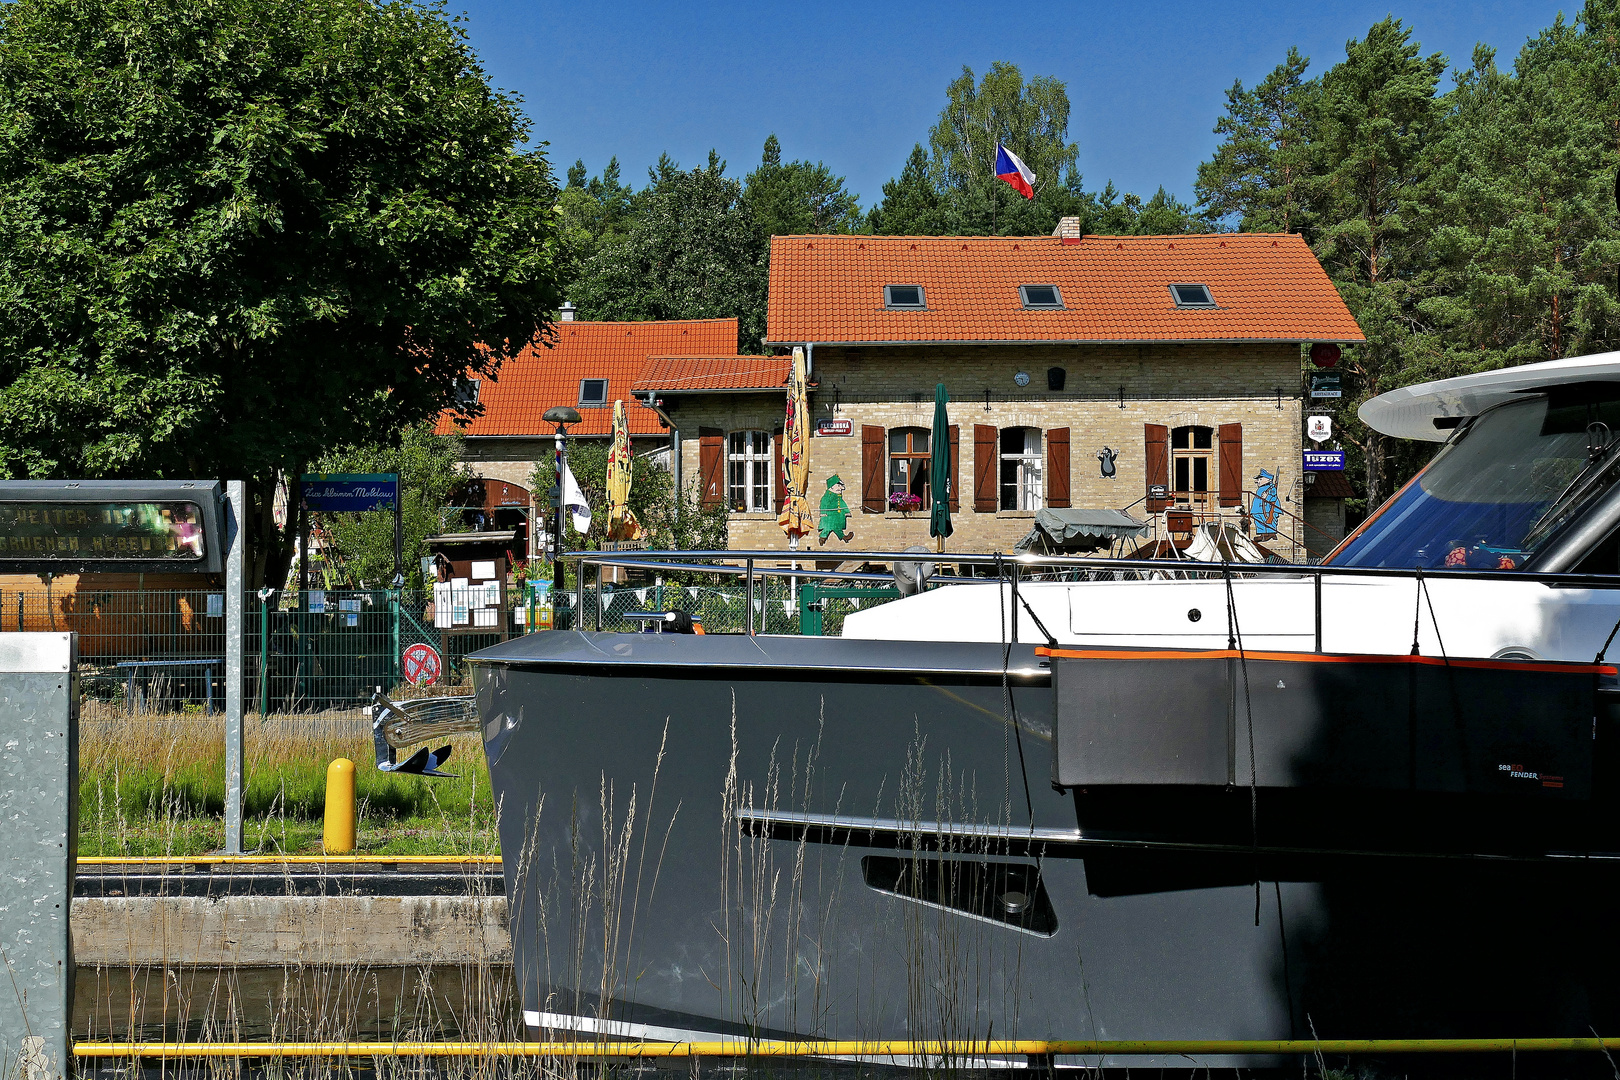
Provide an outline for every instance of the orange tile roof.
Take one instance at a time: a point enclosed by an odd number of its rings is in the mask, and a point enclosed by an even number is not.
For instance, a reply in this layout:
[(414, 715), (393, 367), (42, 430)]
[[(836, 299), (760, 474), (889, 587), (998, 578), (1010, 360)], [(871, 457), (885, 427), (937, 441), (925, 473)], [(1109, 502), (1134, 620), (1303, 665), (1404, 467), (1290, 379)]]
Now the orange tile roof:
[(649, 358), (634, 386), (635, 392), (729, 391), (748, 390), (780, 390), (788, 380), (792, 364), (791, 356), (674, 356)]
[[(1078, 241), (1047, 237), (1001, 238), (976, 237), (774, 236), (770, 261), (767, 341), (774, 344), (817, 343), (1025, 342), (1364, 341), (1363, 335), (1304, 239), (1292, 234), (1207, 234), (1135, 237), (1085, 236)], [(885, 310), (884, 285), (923, 285), (927, 311)], [(1167, 286), (1171, 284), (1207, 284), (1217, 309), (1177, 309)], [(1058, 285), (1065, 310), (1024, 310), (1019, 285)]]
[[(634, 382), (650, 356), (735, 354), (739, 322), (735, 318), (641, 322), (558, 322), (552, 348), (532, 344), (502, 366), (496, 379), (483, 379), (478, 394), (485, 411), (461, 430), (469, 437), (550, 435), (555, 427), (540, 419), (546, 410), (557, 405), (578, 406), (581, 379), (607, 378), (607, 407), (580, 408), (583, 422), (568, 429), (575, 435), (598, 436), (611, 434), (613, 400), (625, 399), (631, 435), (657, 435), (665, 432), (654, 412), (631, 398)], [(454, 429), (449, 413), (441, 415), (436, 429), (442, 433)]]

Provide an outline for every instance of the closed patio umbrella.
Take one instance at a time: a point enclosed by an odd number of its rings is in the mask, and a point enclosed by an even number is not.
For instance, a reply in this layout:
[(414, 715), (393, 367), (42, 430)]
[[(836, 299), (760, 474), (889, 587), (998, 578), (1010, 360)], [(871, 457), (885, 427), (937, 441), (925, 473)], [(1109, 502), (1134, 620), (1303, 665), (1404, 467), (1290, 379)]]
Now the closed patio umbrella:
[(609, 504), (607, 539), (611, 541), (632, 541), (642, 539), (643, 530), (628, 505), (632, 476), (632, 458), (625, 407), (622, 399), (615, 401), (613, 416), (613, 435), (606, 473), (606, 488)]
[(789, 547), (796, 550), (800, 538), (814, 532), (816, 527), (807, 495), (809, 478), (809, 417), (806, 386), (807, 378), (803, 348), (795, 348), (788, 386), (782, 450), (786, 492), (778, 524), (789, 539)]
[(939, 383), (936, 388), (935, 409), (931, 436), (930, 483), (931, 512), (930, 521), (930, 535), (938, 539), (938, 550), (943, 553), (945, 540), (953, 531), (950, 509), (950, 465), (949, 428), (947, 412), (948, 395), (944, 383)]

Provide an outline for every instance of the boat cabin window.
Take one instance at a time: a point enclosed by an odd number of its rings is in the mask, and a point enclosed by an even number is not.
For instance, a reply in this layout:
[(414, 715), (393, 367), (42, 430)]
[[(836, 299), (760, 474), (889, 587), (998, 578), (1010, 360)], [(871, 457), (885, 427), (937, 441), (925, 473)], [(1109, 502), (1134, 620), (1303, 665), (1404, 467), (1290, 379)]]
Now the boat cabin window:
[(930, 507), (929, 495), (930, 431), (924, 427), (890, 429), (888, 435), (889, 467), (889, 502), (891, 507), (899, 508), (899, 500), (908, 495), (914, 497), (912, 508), (926, 510)]
[(728, 457), (729, 505), (734, 512), (767, 512), (773, 508), (770, 487), (772, 467), (771, 435), (764, 431), (733, 431), (728, 436)]
[(1043, 479), (1042, 432), (1036, 428), (1002, 428), (999, 434), (1000, 452), (1000, 509), (1012, 511), (1040, 510), (1044, 505)]
[(1566, 525), (1578, 518), (1620, 477), (1620, 401), (1601, 399), (1615, 393), (1573, 389), (1561, 395), (1511, 402), (1486, 411), (1469, 424), (1412, 481), (1378, 511), (1327, 560), (1334, 565), (1394, 567), (1512, 569), (1520, 567)]
[(1179, 506), (1205, 509), (1209, 506), (1211, 465), (1213, 454), (1213, 428), (1201, 426), (1185, 426), (1172, 429), (1171, 436), (1172, 474), (1174, 498)]

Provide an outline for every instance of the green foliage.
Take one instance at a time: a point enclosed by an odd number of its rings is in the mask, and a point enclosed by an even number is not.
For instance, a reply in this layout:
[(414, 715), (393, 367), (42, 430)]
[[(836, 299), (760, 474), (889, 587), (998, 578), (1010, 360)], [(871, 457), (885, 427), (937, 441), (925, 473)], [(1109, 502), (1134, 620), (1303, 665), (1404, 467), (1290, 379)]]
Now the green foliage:
[[(703, 506), (696, 485), (676, 493), (671, 472), (665, 466), (642, 455), (633, 458), (629, 506), (646, 532), (649, 547), (657, 549), (718, 550), (727, 547), (727, 514), (725, 506)], [(608, 510), (606, 475), (609, 445), (606, 441), (571, 440), (568, 447), (569, 465), (592, 511), (592, 523), (581, 547), (597, 551), (606, 537)], [(550, 459), (538, 463), (530, 480), (531, 491), (544, 492), (556, 483), (554, 463)], [(577, 537), (570, 524), (566, 526), (572, 545)]]
[(740, 349), (745, 352), (757, 351), (765, 333), (766, 242), (743, 199), (742, 184), (724, 175), (725, 165), (712, 150), (706, 167), (684, 171), (666, 155), (649, 171), (650, 187), (634, 196), (635, 209), (624, 241), (607, 244), (584, 262), (571, 294), (584, 319), (620, 320), (738, 317)]
[(1303, 77), (1310, 61), (1291, 47), (1285, 60), (1252, 90), (1245, 90), (1240, 80), (1227, 92), (1227, 108), (1213, 130), (1225, 138), (1211, 160), (1200, 164), (1195, 189), (1200, 204), (1215, 221), (1236, 218), (1239, 230), (1255, 232), (1298, 232), (1306, 228), (1306, 184), (1310, 176), (1310, 124), (1318, 84)]
[(928, 153), (920, 143), (914, 146), (900, 176), (883, 184), (883, 200), (868, 213), (868, 226), (873, 233), (885, 235), (941, 235), (945, 228), (941, 196), (930, 175)]
[(765, 143), (760, 166), (745, 178), (743, 193), (744, 203), (763, 236), (821, 233), (849, 233), (859, 230), (863, 222), (857, 198), (846, 191), (843, 178), (834, 175), (823, 163), (798, 160), (782, 165), (780, 143), (773, 133)]
[(567, 185), (559, 195), (557, 208), (559, 217), (558, 258), (561, 281), (570, 282), (578, 279), (587, 261), (604, 250), (623, 241), (628, 234), (634, 207), (634, 192), (630, 185), (621, 182), (619, 161), (614, 156), (600, 176), (587, 178), (584, 162), (578, 161), (569, 169)]
[[(469, 476), (463, 463), (465, 439), (458, 433), (434, 435), (434, 424), (424, 423), (405, 428), (397, 445), (350, 447), (328, 453), (316, 462), (312, 471), (343, 473), (398, 473), (402, 498), (403, 568), (406, 589), (425, 589), (419, 560), (428, 553), (424, 540), (447, 529), (446, 511), (453, 489)], [(352, 587), (377, 586), (389, 584), (394, 574), (394, 514), (384, 511), (361, 513), (321, 513), (320, 523), (328, 530), (329, 548), (342, 584)]]
[(545, 314), (557, 305), (553, 263), (555, 189), (544, 156), (519, 151), (528, 129), (515, 101), (490, 90), (459, 26), (440, 7), (324, 0), (20, 0), (0, 9), (0, 308), (0, 473), (13, 476), (238, 476), (250, 478), (256, 505), (249, 522), (255, 583), (285, 567), (289, 540), (275, 532), (270, 510), (276, 482), (337, 445), (370, 443), (453, 404), (453, 384), (469, 370), (487, 373), (546, 328)]

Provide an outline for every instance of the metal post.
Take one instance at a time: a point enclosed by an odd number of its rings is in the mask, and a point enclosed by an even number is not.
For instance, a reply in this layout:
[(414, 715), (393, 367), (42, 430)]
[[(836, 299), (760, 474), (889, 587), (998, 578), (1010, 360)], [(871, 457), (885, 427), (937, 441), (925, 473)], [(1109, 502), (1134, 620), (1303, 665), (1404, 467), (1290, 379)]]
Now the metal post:
[(753, 603), (755, 587), (754, 560), (750, 558), (746, 562), (746, 598), (745, 627), (747, 636), (753, 636), (755, 632), (754, 609)]
[(77, 806), (79, 801), (77, 636), (71, 633), (0, 634), (0, 778), (0, 818), (6, 825), (0, 836), (0, 863), (6, 870), (0, 885), (0, 941), (4, 942), (5, 993), (0, 993), (0, 1058), (6, 1075), (21, 1078), (73, 1076), (72, 1025), (75, 972), (69, 919), (77, 852)]
[(1320, 654), (1323, 650), (1322, 589), (1322, 571), (1318, 568), (1314, 574), (1315, 651)]
[(274, 594), (274, 590), (264, 587), (258, 594), (261, 606), (260, 630), (261, 642), (259, 664), (260, 710), (261, 724), (268, 715), (270, 686), (269, 667), (269, 652), (268, 643), (270, 622), (269, 617), (269, 600)]
[[(554, 590), (559, 594), (565, 590), (565, 575), (561, 556), (564, 549), (563, 538), (564, 511), (562, 505), (563, 499), (559, 497), (557, 505), (553, 509), (552, 549), (554, 565)], [(555, 486), (561, 496), (566, 468), (566, 442), (564, 425), (558, 422), (554, 436)], [(582, 608), (577, 608), (575, 616), (575, 630), (583, 630)], [(576, 568), (576, 581), (583, 597), (583, 587), (578, 568)]]
[(310, 526), (308, 512), (304, 505), (302, 486), (303, 482), (301, 476), (294, 486), (296, 511), (298, 519), (298, 577), (296, 585), (296, 595), (299, 599), (297, 610), (307, 611), (308, 555)]
[(585, 590), (584, 585), (585, 579), (583, 562), (577, 562), (575, 575), (576, 587), (576, 592), (573, 622), (573, 629), (577, 631), (583, 631), (585, 627), (584, 620), (584, 602)]
[(402, 509), (403, 495), (400, 474), (394, 474), (395, 489), (394, 506), (394, 588), (402, 588), (403, 582), (402, 574), (403, 566), (403, 528)]
[(242, 854), (243, 698), (243, 649), (245, 590), (245, 554), (246, 486), (244, 480), (227, 481), (224, 522), (228, 555), (226, 574), (226, 668), (225, 674), (226, 720), (225, 744), (226, 761), (224, 852), (228, 854)]
[(599, 633), (603, 628), (604, 601), (603, 592), (603, 565), (599, 561), (596, 565), (596, 585), (597, 589), (596, 600), (595, 628)]

